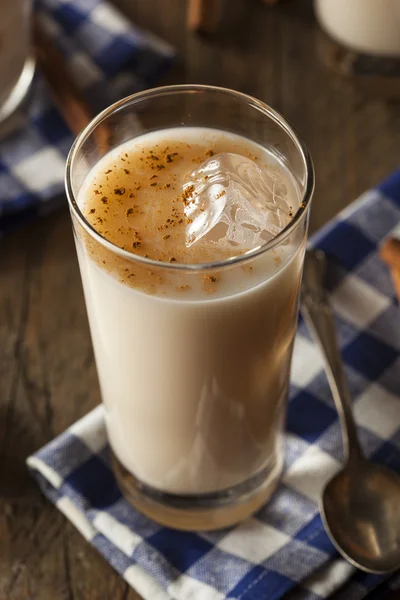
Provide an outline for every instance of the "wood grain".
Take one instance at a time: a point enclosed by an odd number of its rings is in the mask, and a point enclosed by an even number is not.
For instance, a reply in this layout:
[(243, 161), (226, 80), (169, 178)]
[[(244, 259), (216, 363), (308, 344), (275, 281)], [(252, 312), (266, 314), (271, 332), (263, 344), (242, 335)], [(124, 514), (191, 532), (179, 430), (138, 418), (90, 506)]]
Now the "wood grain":
[[(106, 562), (43, 497), (27, 472), (24, 463), (26, 456), (48, 441), (85, 413), (100, 400), (86, 316), (68, 212), (66, 208), (56, 215), (31, 225), (0, 241), (0, 599), (8, 600), (138, 600), (139, 596), (125, 584)], [(259, 97), (285, 114), (309, 145), (315, 162), (317, 185), (311, 220), (312, 230), (320, 226), (360, 193), (372, 186), (397, 167), (400, 132), (400, 106), (365, 95), (350, 83), (335, 76), (324, 68), (318, 58), (318, 34), (309, 2), (305, 0), (289, 0), (270, 8), (262, 2), (232, 0), (217, 38), (206, 40), (188, 31), (185, 26), (187, 0), (148, 0), (144, 1), (118, 0), (119, 5), (141, 26), (148, 28), (176, 46), (181, 58), (164, 82), (198, 82), (232, 87)]]

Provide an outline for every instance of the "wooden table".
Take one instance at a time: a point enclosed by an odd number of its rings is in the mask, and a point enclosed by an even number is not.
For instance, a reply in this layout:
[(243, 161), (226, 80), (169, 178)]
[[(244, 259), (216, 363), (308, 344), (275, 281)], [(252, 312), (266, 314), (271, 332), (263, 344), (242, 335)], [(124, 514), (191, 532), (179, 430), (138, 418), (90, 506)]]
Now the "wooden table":
[[(91, 409), (100, 400), (80, 280), (67, 208), (57, 214), (17, 232), (0, 242), (0, 596), (4, 600), (134, 600), (139, 598), (50, 503), (45, 500), (28, 474), (24, 462), (26, 457)], [(231, 10), (225, 16), (222, 30), (213, 41), (197, 37), (185, 28), (186, 0), (118, 0), (135, 21), (159, 34), (177, 47), (182, 60), (167, 80), (175, 82), (196, 82), (233, 87), (261, 98), (284, 113), (308, 143), (315, 161), (317, 184), (312, 215), (312, 229), (320, 226), (364, 190), (377, 183), (398, 164), (400, 133), (400, 107), (380, 100), (366, 98), (349, 84), (335, 77), (322, 67), (316, 54), (318, 35), (310, 4), (301, 0), (283, 2), (272, 9), (256, 1), (230, 1)]]

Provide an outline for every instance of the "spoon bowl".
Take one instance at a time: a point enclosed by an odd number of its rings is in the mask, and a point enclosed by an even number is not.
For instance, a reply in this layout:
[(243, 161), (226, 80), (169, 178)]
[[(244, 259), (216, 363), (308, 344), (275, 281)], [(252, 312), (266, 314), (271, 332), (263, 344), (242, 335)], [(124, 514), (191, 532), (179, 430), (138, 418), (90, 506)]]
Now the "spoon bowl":
[(370, 572), (380, 574), (391, 572), (400, 567), (400, 477), (389, 469), (366, 460), (359, 460), (356, 467), (350, 464), (334, 476), (325, 487), (322, 498), (321, 511), (325, 527), (334, 544), (347, 560), (357, 567)]

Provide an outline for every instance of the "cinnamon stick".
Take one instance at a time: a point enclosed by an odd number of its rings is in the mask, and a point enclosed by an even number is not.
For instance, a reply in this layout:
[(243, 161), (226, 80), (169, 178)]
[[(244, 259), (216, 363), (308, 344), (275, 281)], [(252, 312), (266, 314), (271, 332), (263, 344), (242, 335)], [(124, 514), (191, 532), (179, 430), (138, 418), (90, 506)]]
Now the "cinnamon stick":
[[(76, 135), (90, 122), (93, 116), (90, 108), (79, 89), (71, 77), (65, 64), (64, 57), (53, 44), (41, 26), (37, 18), (35, 18), (33, 26), (35, 52), (38, 65), (45, 76), (53, 95), (54, 100), (59, 110), (72, 132)], [(97, 144), (100, 150), (104, 152), (108, 149), (110, 137), (110, 132), (108, 127), (102, 123), (96, 129), (93, 133)]]
[(197, 31), (208, 34), (212, 33), (216, 30), (219, 23), (222, 11), (222, 0), (189, 0), (187, 19), (187, 25), (190, 30)]
[(400, 304), (400, 268), (391, 267), (391, 277), (398, 301)]
[(380, 256), (382, 260), (392, 267), (396, 267), (400, 269), (400, 239), (394, 238), (388, 238), (382, 245), (380, 249)]
[(388, 238), (382, 245), (380, 249), (380, 256), (385, 263), (389, 266), (391, 272), (391, 276), (396, 293), (399, 302), (400, 304), (400, 239), (394, 238)]

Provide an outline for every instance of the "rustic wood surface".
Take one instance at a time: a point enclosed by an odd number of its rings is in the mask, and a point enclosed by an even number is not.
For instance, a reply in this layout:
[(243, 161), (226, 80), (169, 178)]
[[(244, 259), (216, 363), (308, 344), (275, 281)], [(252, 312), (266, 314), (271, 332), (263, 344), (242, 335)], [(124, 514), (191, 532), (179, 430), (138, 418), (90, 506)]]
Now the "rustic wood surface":
[[(25, 228), (0, 241), (0, 596), (4, 600), (135, 600), (139, 598), (52, 505), (44, 499), (25, 469), (25, 458), (84, 414), (100, 400), (82, 292), (68, 214), (65, 208), (54, 216)], [(400, 136), (400, 107), (377, 98), (367, 98), (350, 84), (327, 72), (320, 63), (317, 52), (319, 36), (309, 1), (289, 0), (272, 8), (256, 0), (231, 0), (220, 31), (213, 40), (198, 37), (186, 29), (186, 0), (119, 0), (119, 4), (139, 25), (147, 27), (175, 45), (180, 53), (180, 61), (165, 81), (215, 84), (236, 88), (261, 98), (284, 113), (308, 143), (315, 161), (317, 185), (312, 215), (312, 229), (318, 227), (364, 190), (376, 183), (397, 166)]]

